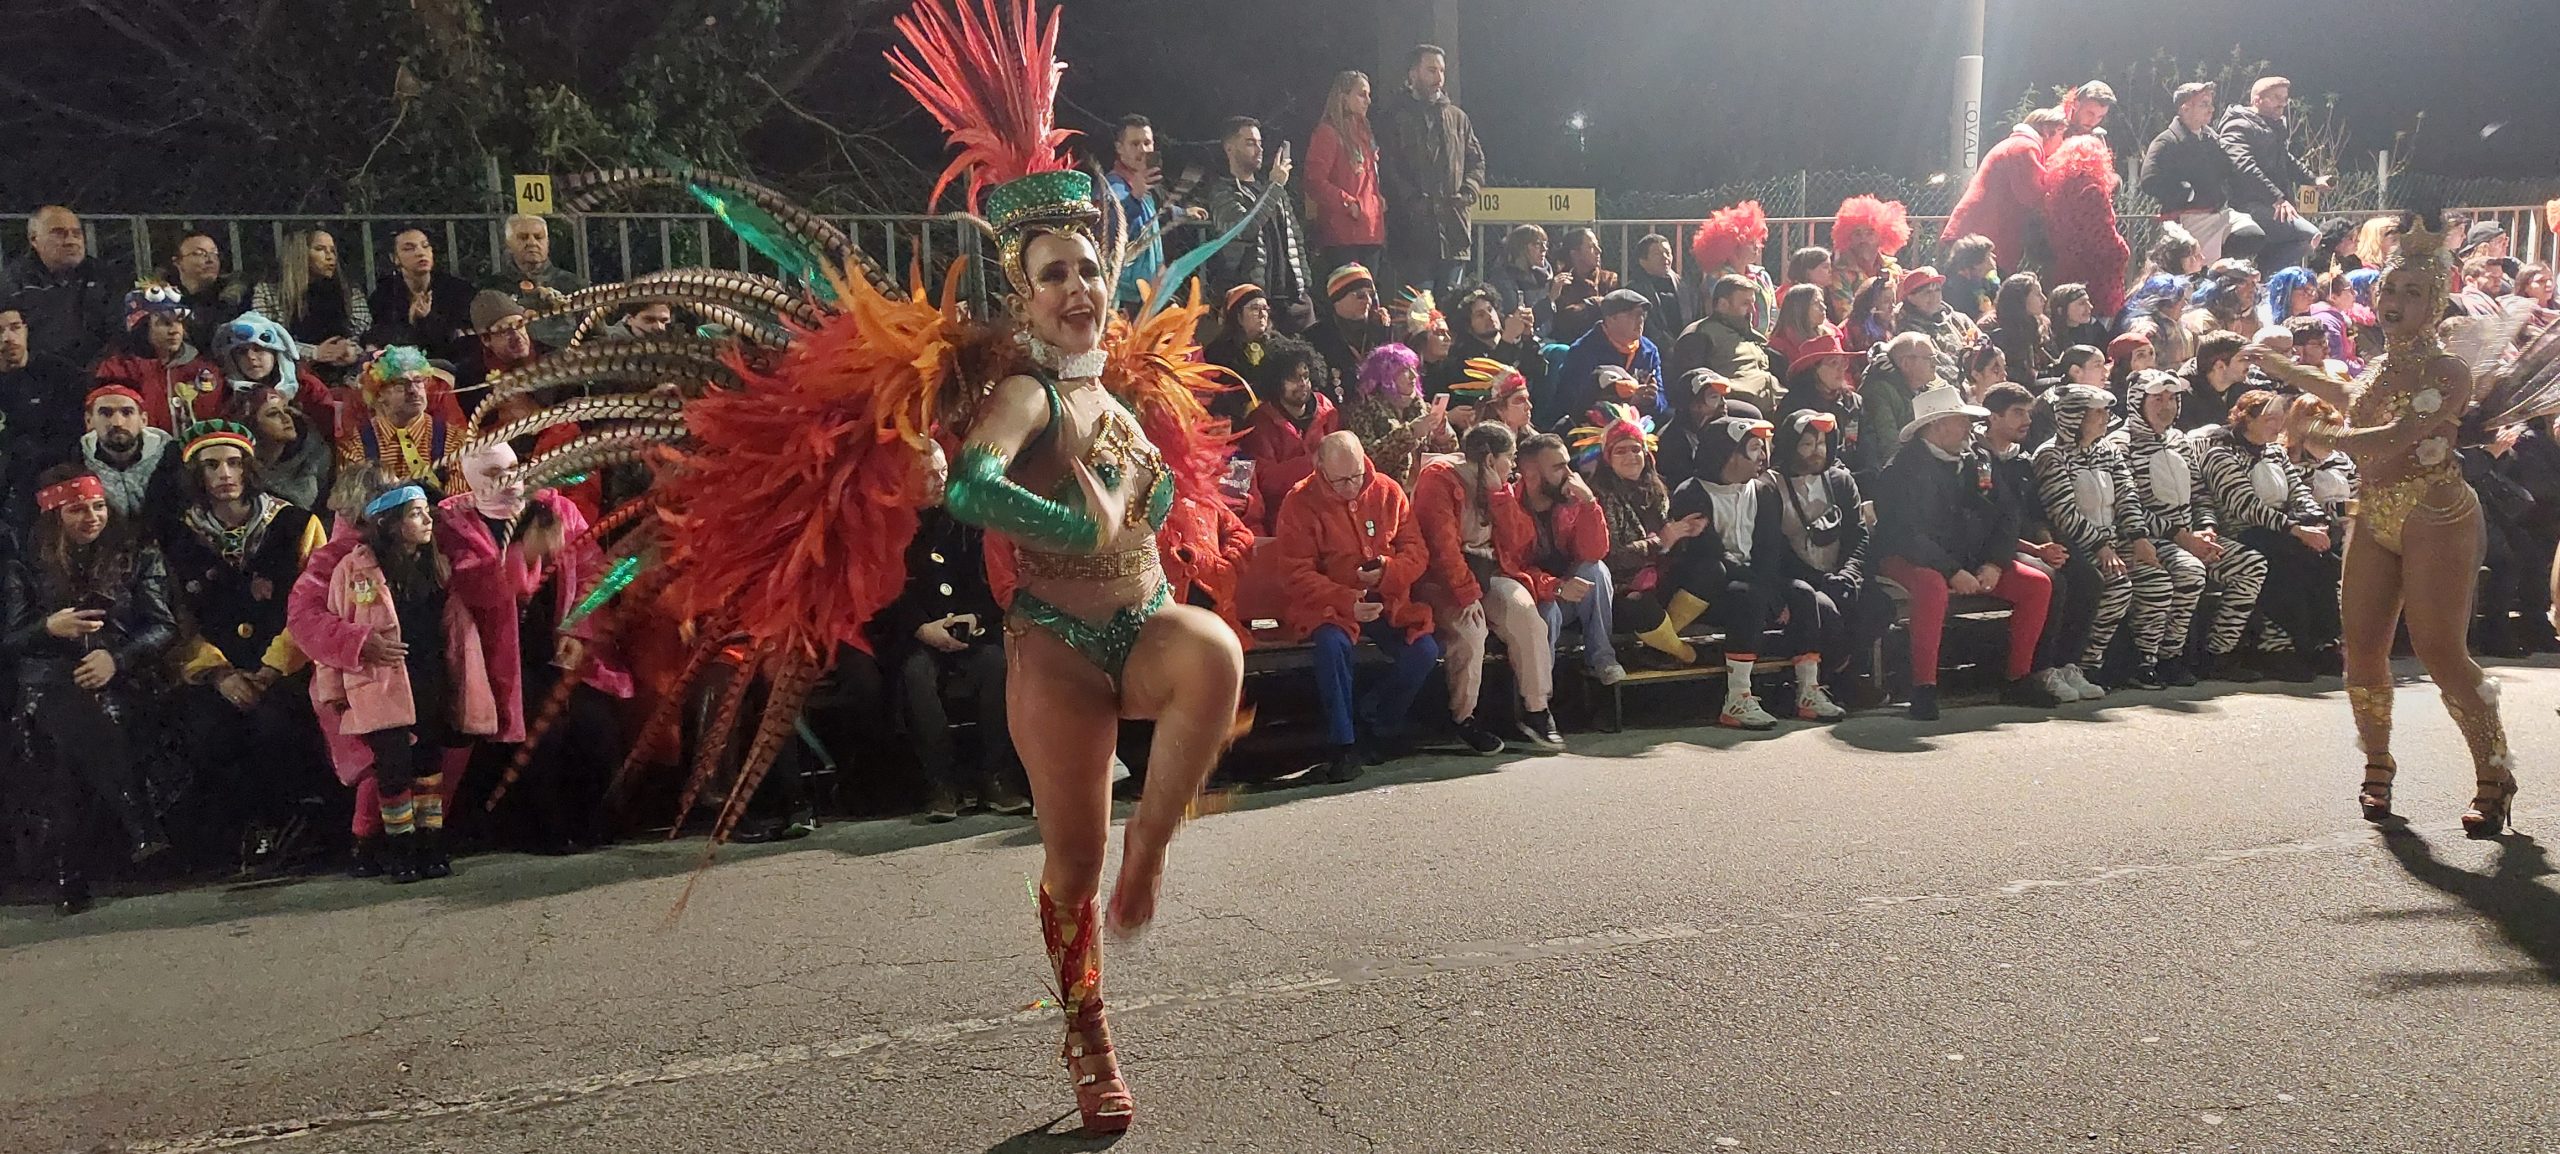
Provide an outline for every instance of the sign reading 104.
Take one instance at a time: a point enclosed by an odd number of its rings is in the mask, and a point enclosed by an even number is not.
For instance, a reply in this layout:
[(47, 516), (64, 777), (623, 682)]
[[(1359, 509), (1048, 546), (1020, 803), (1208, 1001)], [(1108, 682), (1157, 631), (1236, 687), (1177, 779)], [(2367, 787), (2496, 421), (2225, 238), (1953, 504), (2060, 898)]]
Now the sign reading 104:
[(1474, 206), (1474, 217), (1480, 221), (1523, 223), (1585, 223), (1596, 219), (1596, 191), (1587, 188), (1497, 187), (1481, 189)]

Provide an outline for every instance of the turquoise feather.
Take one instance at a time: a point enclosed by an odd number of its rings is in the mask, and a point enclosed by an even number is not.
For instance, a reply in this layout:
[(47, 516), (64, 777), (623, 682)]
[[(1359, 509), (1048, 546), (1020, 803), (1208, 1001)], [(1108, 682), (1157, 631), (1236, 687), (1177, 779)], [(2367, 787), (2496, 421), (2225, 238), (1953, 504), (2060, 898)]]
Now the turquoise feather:
[(1283, 186), (1273, 184), (1266, 186), (1250, 212), (1220, 235), (1196, 247), (1163, 269), (1159, 281), (1154, 285), (1150, 298), (1138, 316), (1138, 323), (1142, 324), (1176, 299), (1176, 295), (1189, 278), (1226, 246), (1259, 221), (1272, 204)]
[(749, 246), (775, 262), (781, 269), (784, 281), (804, 284), (829, 303), (835, 299), (832, 285), (824, 270), (824, 257), (796, 238), (780, 221), (748, 199), (731, 197), (700, 185), (688, 183), (688, 191)]
[(599, 609), (633, 583), (644, 568), (643, 558), (637, 554), (618, 561), (594, 590), (578, 603), (562, 622), (562, 628), (575, 626)]

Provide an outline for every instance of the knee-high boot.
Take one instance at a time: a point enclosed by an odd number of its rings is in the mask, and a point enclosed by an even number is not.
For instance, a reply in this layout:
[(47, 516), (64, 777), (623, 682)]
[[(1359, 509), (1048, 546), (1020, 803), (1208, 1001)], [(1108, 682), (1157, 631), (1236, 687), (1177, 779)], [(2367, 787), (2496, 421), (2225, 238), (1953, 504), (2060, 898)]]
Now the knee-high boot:
[(1037, 895), (1045, 945), (1054, 970), (1066, 1027), (1062, 1058), (1075, 1082), (1077, 1103), (1086, 1132), (1096, 1134), (1125, 1132), (1134, 1117), (1134, 1102), (1116, 1064), (1100, 988), (1102, 956), (1097, 902), (1091, 896), (1074, 906), (1056, 900), (1043, 885)]

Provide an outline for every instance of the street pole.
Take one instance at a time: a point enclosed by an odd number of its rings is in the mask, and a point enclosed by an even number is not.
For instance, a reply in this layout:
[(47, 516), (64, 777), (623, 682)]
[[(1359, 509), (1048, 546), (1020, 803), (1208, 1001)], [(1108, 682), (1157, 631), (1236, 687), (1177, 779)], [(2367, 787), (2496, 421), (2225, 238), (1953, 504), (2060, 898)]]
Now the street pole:
[(1980, 154), (1984, 65), (1984, 49), (1987, 0), (1960, 0), (1964, 21), (1960, 46), (1963, 53), (1956, 61), (1952, 125), (1951, 167), (1956, 172), (1969, 173), (1977, 166)]

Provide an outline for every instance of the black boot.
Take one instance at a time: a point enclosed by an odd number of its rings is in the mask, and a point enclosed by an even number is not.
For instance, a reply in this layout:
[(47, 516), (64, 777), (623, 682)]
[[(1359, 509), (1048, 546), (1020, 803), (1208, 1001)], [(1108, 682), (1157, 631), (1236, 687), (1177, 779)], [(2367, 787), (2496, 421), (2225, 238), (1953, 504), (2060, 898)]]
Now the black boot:
[(110, 796), (109, 803), (129, 837), (129, 857), (132, 862), (142, 862), (171, 848), (168, 836), (157, 818), (137, 795), (127, 789)]
[(2190, 687), (2198, 684), (2198, 678), (2188, 666), (2183, 657), (2176, 657), (2160, 662), (2156, 670), (2159, 680), (2169, 687)]
[(1915, 721), (1935, 721), (1941, 717), (1937, 701), (1937, 687), (1933, 685), (1912, 686), (1908, 708), (1908, 718)]
[(359, 836), (356, 840), (351, 856), (348, 875), (353, 878), (372, 878), (382, 876), (386, 871), (384, 856), (386, 851), (384, 836), (378, 833)]
[(421, 829), (414, 835), (417, 839), (416, 848), (419, 858), (419, 873), (422, 878), (431, 879), (444, 878), (451, 875), (452, 867), (445, 845), (443, 829), (439, 828)]
[(421, 859), (418, 849), (419, 834), (396, 834), (385, 836), (383, 858), (388, 879), (395, 884), (410, 884), (422, 880)]

